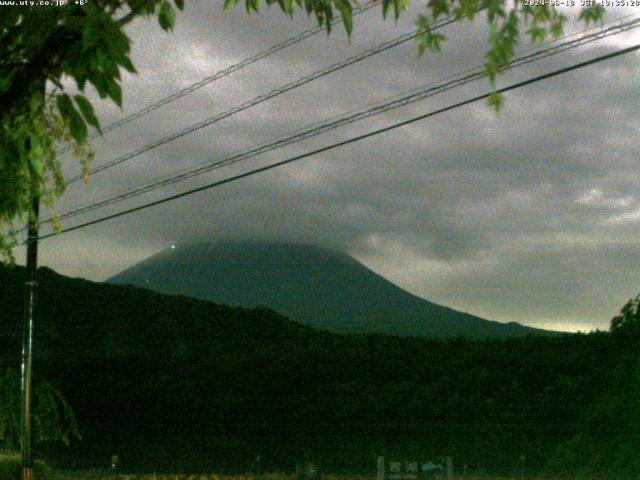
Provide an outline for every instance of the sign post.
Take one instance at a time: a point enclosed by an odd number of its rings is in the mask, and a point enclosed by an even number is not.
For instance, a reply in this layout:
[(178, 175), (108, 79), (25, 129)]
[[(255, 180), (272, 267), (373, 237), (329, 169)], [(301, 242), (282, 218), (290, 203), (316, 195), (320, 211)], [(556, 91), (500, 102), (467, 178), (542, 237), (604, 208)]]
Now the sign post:
[(377, 480), (385, 480), (385, 465), (384, 456), (378, 456), (377, 459)]
[(454, 480), (453, 461), (451, 456), (442, 457), (435, 463), (431, 461), (420, 464), (416, 461), (389, 461), (386, 465), (384, 456), (377, 456), (377, 480), (425, 480), (438, 478), (442, 479), (446, 475), (446, 480)]
[(446, 470), (447, 480), (453, 480), (453, 466), (452, 457), (450, 456), (446, 456), (448, 457), (445, 457), (446, 466)]
[(395, 461), (391, 461), (388, 465), (388, 478), (385, 480), (419, 480), (418, 475), (418, 461), (409, 461), (403, 462)]

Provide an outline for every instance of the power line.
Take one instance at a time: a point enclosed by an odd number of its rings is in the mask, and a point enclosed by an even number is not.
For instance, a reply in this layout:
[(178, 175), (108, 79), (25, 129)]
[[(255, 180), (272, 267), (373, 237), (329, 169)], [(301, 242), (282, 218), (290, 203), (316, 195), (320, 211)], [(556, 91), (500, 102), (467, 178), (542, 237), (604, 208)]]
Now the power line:
[[(400, 45), (418, 36), (419, 30), (415, 30), (399, 36), (394, 39), (380, 44), (376, 47), (366, 50), (356, 55), (322, 69), (265, 93), (223, 112), (217, 114), (181, 130), (173, 133), (108, 162), (103, 163), (92, 169), (89, 173), (94, 174), (123, 163), (151, 150), (227, 118), (237, 113), (241, 112), (301, 86), (326, 76), (334, 72)], [(458, 18), (444, 20), (431, 28), (436, 30), (459, 20)], [(82, 179), (84, 175), (76, 175), (65, 183), (69, 185)]]
[[(196, 188), (158, 200), (125, 210), (52, 233), (39, 237), (44, 239), (59, 235), (100, 223), (161, 204), (229, 183), (319, 154), (387, 132), (467, 105), (490, 97), (495, 92), (488, 92), (483, 94), (416, 117), (339, 142), (262, 167)], [(495, 93), (504, 93), (585, 67), (636, 51), (640, 49), (640, 44), (623, 49), (541, 75), (511, 85), (497, 90)]]
[[(205, 86), (210, 84), (254, 63), (300, 42), (324, 30), (325, 26), (319, 26), (302, 32), (239, 62), (202, 79), (155, 102), (133, 113), (102, 128), (100, 132), (95, 132), (88, 137), (94, 139), (135, 120), (138, 119), (159, 108), (183, 97)], [(372, 0), (354, 11), (353, 17), (369, 10), (381, 2), (379, 0)], [(65, 153), (72, 148), (68, 145), (56, 153), (59, 155)], [(342, 21), (341, 18), (337, 18), (330, 24), (334, 25)]]
[[(370, 108), (355, 112), (344, 114), (336, 119), (296, 132), (286, 137), (264, 145), (237, 153), (225, 158), (176, 175), (172, 175), (168, 177), (134, 189), (64, 213), (56, 218), (61, 221), (76, 216), (150, 192), (168, 185), (180, 182), (185, 180), (253, 157), (318, 135), (349, 124), (405, 106), (477, 80), (484, 76), (483, 66), (463, 72), (472, 72), (440, 85), (424, 87), (413, 91), (407, 95), (385, 103), (379, 102)], [(601, 31), (585, 35), (576, 39), (553, 46), (513, 60), (504, 67), (505, 71), (555, 55), (640, 26), (640, 18), (605, 29)], [(48, 223), (51, 219), (47, 219), (41, 223)]]
[[(187, 95), (211, 83), (227, 76), (262, 59), (300, 42), (322, 31), (326, 28), (321, 26), (307, 30), (285, 40), (284, 41), (224, 69), (202, 79), (155, 102), (129, 115), (106, 126), (101, 128), (101, 132), (95, 132), (88, 136), (90, 139), (94, 139), (135, 120), (163, 106)], [(379, 0), (373, 0), (354, 10), (353, 17), (369, 10), (381, 2)], [(56, 153), (60, 155), (68, 151), (72, 148), (68, 145)], [(342, 21), (339, 17), (331, 23), (334, 25)], [(632, 14), (617, 18), (619, 19), (626, 18), (632, 15)]]

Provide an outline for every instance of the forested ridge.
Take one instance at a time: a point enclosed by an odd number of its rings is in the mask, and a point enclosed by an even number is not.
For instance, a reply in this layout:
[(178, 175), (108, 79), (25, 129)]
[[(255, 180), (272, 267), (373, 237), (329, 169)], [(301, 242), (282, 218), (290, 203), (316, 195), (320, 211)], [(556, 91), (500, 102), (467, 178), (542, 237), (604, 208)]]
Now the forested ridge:
[[(162, 295), (136, 287), (109, 285), (61, 276), (48, 269), (41, 269), (35, 335), (35, 375), (56, 384), (75, 411), (82, 436), (69, 448), (45, 444), (39, 449), (66, 466), (106, 466), (112, 453), (118, 453), (125, 470), (244, 470), (260, 454), (264, 469), (290, 469), (298, 461), (311, 458), (328, 470), (372, 471), (378, 453), (391, 458), (429, 459), (441, 455), (453, 455), (457, 468), (475, 472), (510, 473), (518, 471), (522, 454), (529, 472), (629, 478), (639, 472), (640, 425), (637, 329), (560, 336), (480, 341), (461, 338), (443, 341), (375, 335), (344, 336), (317, 331), (290, 321), (267, 308), (251, 309), (232, 308), (179, 296)], [(0, 266), (1, 342), (4, 367), (18, 367), (20, 351), (23, 268)]]

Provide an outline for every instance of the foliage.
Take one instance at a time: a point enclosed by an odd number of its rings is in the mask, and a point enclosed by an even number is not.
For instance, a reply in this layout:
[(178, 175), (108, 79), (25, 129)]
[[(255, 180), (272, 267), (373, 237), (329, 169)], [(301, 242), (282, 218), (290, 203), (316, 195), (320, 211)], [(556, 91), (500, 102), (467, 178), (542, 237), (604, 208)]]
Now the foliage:
[[(9, 451), (0, 452), (0, 480), (15, 480), (20, 478), (21, 466), (21, 458), (19, 454)], [(42, 479), (48, 470), (46, 465), (44, 462), (37, 460), (34, 465), (35, 479)]]
[[(533, 44), (542, 42), (547, 38), (558, 38), (562, 33), (567, 17), (563, 14), (550, 2), (532, 2), (523, 0), (431, 0), (426, 5), (426, 13), (419, 15), (416, 22), (419, 33), (417, 38), (420, 54), (428, 50), (439, 52), (446, 37), (443, 33), (433, 31), (433, 26), (442, 19), (467, 19), (471, 21), (482, 12), (486, 12), (489, 34), (489, 47), (486, 55), (485, 72), (495, 89), (497, 77), (503, 68), (514, 57), (514, 50), (522, 37), (528, 37)], [(320, 25), (325, 25), (329, 34), (331, 30), (331, 23), (334, 17), (334, 9), (340, 13), (348, 35), (352, 34), (352, 4), (358, 4), (352, 0), (266, 0), (267, 5), (278, 4), (283, 11), (291, 15), (296, 7), (305, 8), (308, 14), (314, 13)], [(595, 1), (591, 6), (584, 7), (577, 17), (586, 24), (600, 22), (604, 18), (605, 8)], [(386, 18), (392, 9), (396, 21), (402, 12), (409, 8), (411, 0), (382, 0), (383, 16)], [(245, 0), (246, 12), (259, 11), (260, 0)], [(498, 111), (503, 101), (497, 93), (490, 97), (489, 103)], [(225, 9), (231, 8), (242, 0), (225, 0)]]
[[(52, 206), (55, 199), (64, 192), (64, 181), (59, 163), (56, 158), (55, 147), (60, 140), (68, 143), (72, 141), (71, 131), (52, 103), (33, 95), (28, 108), (13, 116), (0, 114), (1, 127), (0, 134), (0, 208), (0, 255), (12, 260), (11, 249), (17, 242), (13, 221), (17, 218), (24, 221), (31, 207), (31, 199), (33, 195), (39, 196), (46, 206)], [(88, 164), (94, 154), (86, 143), (73, 145), (72, 156), (79, 160), (86, 175)]]
[[(61, 442), (68, 445), (72, 438), (80, 438), (77, 422), (74, 414), (70, 406), (57, 388), (45, 381), (36, 382), (33, 394), (33, 431), (35, 440), (41, 442)], [(7, 369), (0, 379), (0, 440), (4, 448), (14, 449), (18, 448), (20, 440), (20, 420), (21, 416), (20, 389), (20, 375), (16, 369)]]
[(640, 470), (640, 461), (636, 453), (640, 448), (640, 356), (637, 351), (637, 343), (640, 332), (640, 316), (638, 310), (640, 294), (626, 303), (619, 314), (612, 319), (610, 329), (612, 341), (618, 351), (614, 362), (608, 362), (608, 375), (610, 379), (610, 388), (601, 388), (596, 402), (584, 406), (579, 421), (579, 429), (577, 433), (557, 446), (548, 462), (548, 467), (556, 474), (588, 479), (596, 477), (604, 471), (611, 478), (635, 478)]
[(583, 406), (583, 411), (578, 423), (579, 432), (558, 445), (549, 459), (548, 466), (554, 474), (566, 477), (590, 479), (605, 474), (607, 478), (635, 478), (640, 470), (640, 461), (635, 453), (640, 447), (640, 380), (637, 355), (631, 355), (632, 361), (624, 362), (623, 368), (612, 366), (612, 373), (619, 375), (620, 380), (616, 382), (614, 390), (600, 392), (595, 403)]
[[(467, 471), (510, 475), (518, 471), (518, 457), (526, 455), (528, 473), (574, 474), (583, 468), (590, 478), (636, 478), (640, 466), (633, 459), (639, 445), (632, 432), (639, 431), (637, 382), (634, 372), (638, 365), (637, 345), (606, 332), (552, 337), (531, 337), (500, 341), (432, 340), (374, 335), (340, 336), (317, 331), (289, 321), (271, 310), (232, 308), (181, 296), (163, 295), (135, 287), (99, 284), (61, 276), (41, 268), (36, 338), (38, 371), (61, 387), (74, 408), (85, 435), (74, 450), (55, 458), (73, 463), (84, 457), (108, 459), (113, 452), (121, 453), (122, 468), (179, 471), (243, 470), (259, 454), (265, 471), (286, 468), (309, 452), (329, 471), (370, 471), (376, 455), (383, 453), (388, 457), (429, 459), (453, 454), (457, 465), (467, 465)], [(24, 268), (0, 268), (0, 298), (7, 327), (0, 331), (0, 349), (18, 358), (20, 297)]]
[[(123, 31), (123, 26), (137, 16), (157, 13), (162, 28), (171, 29), (175, 15), (166, 0), (158, 1), (139, 0), (130, 2), (107, 0), (91, 2), (71, 2), (56, 8), (37, 6), (4, 6), (0, 22), (0, 151), (0, 254), (11, 259), (11, 248), (16, 242), (15, 218), (23, 220), (29, 212), (32, 196), (40, 197), (50, 204), (64, 191), (64, 183), (54, 151), (62, 143), (74, 143), (74, 157), (79, 158), (85, 172), (93, 154), (86, 144), (88, 126), (99, 129), (99, 123), (91, 104), (84, 95), (71, 96), (64, 92), (63, 78), (72, 78), (82, 93), (87, 82), (95, 88), (101, 98), (111, 98), (118, 106), (122, 104), (120, 68), (135, 72), (128, 54), (130, 49), (129, 39)], [(129, 12), (119, 18), (116, 13), (129, 4)], [(54, 88), (45, 96), (48, 83)]]
[[(0, 22), (0, 255), (12, 260), (10, 248), (16, 244), (15, 219), (23, 220), (28, 215), (32, 196), (42, 196), (50, 203), (64, 191), (64, 185), (54, 147), (72, 138), (76, 148), (75, 154), (85, 168), (93, 153), (86, 145), (88, 126), (100, 130), (99, 121), (91, 104), (83, 94), (89, 83), (102, 99), (109, 99), (122, 107), (121, 70), (136, 73), (130, 57), (130, 41), (123, 28), (137, 17), (155, 15), (164, 31), (172, 30), (176, 21), (175, 8), (184, 9), (184, 0), (112, 0), (93, 0), (89, 2), (69, 2), (57, 8), (44, 8), (40, 6), (3, 6)], [(438, 51), (446, 37), (432, 30), (433, 23), (443, 17), (472, 18), (485, 9), (490, 31), (486, 71), (493, 86), (501, 69), (512, 57), (523, 27), (533, 43), (561, 33), (566, 18), (547, 2), (534, 6), (522, 0), (431, 0), (427, 5), (427, 13), (418, 17), (420, 52), (428, 49)], [(339, 14), (348, 33), (353, 30), (352, 11), (357, 0), (266, 0), (268, 5), (276, 3), (287, 15), (293, 15), (295, 8), (303, 8), (330, 32), (334, 15)], [(410, 0), (382, 0), (384, 17), (392, 10), (396, 19), (410, 4)], [(601, 20), (604, 8), (598, 5), (583, 9), (579, 17), (586, 22)], [(81, 94), (71, 95), (65, 92), (64, 78), (73, 79)], [(244, 0), (248, 12), (259, 10), (260, 0)], [(495, 94), (489, 102), (498, 109), (503, 101)], [(242, 0), (225, 0), (224, 8), (229, 9)], [(54, 85), (45, 102), (44, 92), (47, 85)]]
[(631, 299), (622, 307), (620, 314), (616, 316), (611, 320), (610, 327), (610, 331), (614, 334), (622, 336), (640, 338), (640, 294), (633, 299)]

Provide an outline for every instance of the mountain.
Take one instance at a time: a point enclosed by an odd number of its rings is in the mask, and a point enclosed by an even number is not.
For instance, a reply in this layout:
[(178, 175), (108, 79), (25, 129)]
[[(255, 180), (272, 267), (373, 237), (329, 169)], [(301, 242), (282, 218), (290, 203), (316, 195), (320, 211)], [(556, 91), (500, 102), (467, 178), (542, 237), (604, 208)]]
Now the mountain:
[(369, 269), (347, 254), (322, 248), (296, 244), (242, 243), (198, 243), (173, 246), (107, 280), (113, 284), (130, 284), (164, 293), (185, 295), (222, 304), (250, 307), (265, 305), (292, 319), (315, 328), (338, 333), (377, 333), (434, 338), (462, 336), (470, 338), (503, 338), (536, 334), (555, 334), (548, 331), (526, 327), (517, 323), (503, 323), (487, 320), (430, 302), (405, 291)]
[[(166, 295), (133, 286), (104, 284), (69, 278), (42, 267), (39, 272), (35, 317), (34, 382), (44, 377), (59, 388), (75, 412), (82, 436), (68, 448), (37, 442), (35, 452), (57, 467), (79, 469), (107, 468), (112, 454), (119, 454), (121, 473), (141, 472), (243, 474), (255, 468), (255, 458), (260, 455), (262, 471), (292, 472), (296, 463), (309, 460), (319, 463), (325, 472), (355, 472), (368, 475), (374, 470), (377, 457), (431, 461), (450, 454), (460, 468), (512, 478), (523, 454), (531, 478), (577, 478), (575, 471), (589, 471), (585, 478), (618, 479), (639, 478), (637, 431), (638, 338), (600, 333), (474, 341), (458, 338), (441, 341), (372, 334), (344, 336), (315, 330), (287, 319), (272, 310), (235, 308), (177, 295)], [(19, 369), (24, 268), (0, 266), (0, 378), (7, 367)]]

